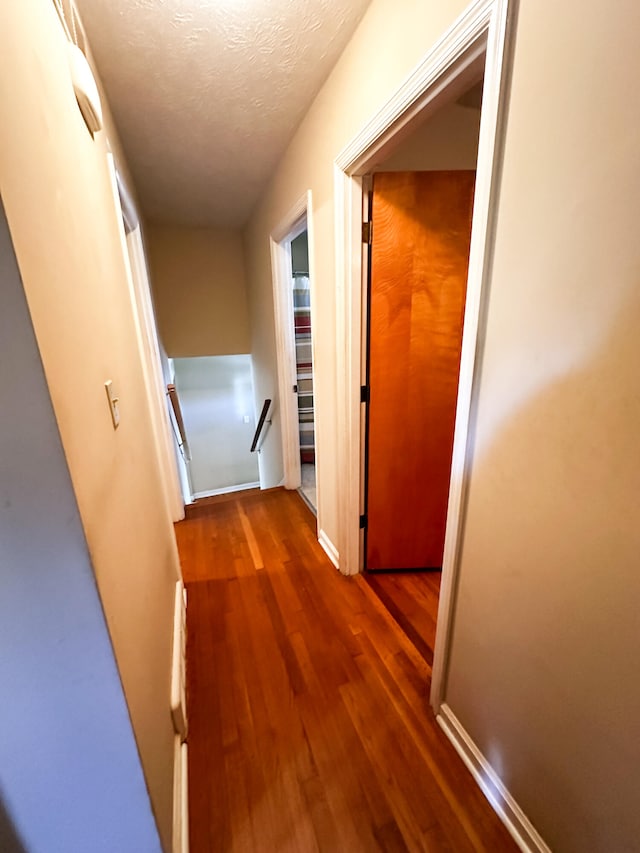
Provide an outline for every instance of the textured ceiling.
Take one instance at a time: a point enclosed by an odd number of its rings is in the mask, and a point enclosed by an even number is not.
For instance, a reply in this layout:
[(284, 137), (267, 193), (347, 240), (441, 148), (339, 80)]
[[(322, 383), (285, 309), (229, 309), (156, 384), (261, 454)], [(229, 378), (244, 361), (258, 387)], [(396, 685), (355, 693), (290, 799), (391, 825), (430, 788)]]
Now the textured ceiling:
[(246, 220), (304, 113), (331, 70), (371, 0), (76, 0), (119, 130), (145, 214), (153, 221), (238, 226)]

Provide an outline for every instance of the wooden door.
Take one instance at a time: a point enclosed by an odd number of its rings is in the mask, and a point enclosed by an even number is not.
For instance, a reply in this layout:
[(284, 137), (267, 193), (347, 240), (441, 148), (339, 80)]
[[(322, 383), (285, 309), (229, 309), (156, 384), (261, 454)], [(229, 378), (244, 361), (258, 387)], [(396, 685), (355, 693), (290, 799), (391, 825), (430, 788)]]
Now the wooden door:
[(412, 569), (441, 567), (450, 476), (468, 264), (475, 171), (384, 173), (374, 175), (372, 208), (373, 238), (371, 250), (369, 328), (369, 381), (366, 562), (367, 569)]

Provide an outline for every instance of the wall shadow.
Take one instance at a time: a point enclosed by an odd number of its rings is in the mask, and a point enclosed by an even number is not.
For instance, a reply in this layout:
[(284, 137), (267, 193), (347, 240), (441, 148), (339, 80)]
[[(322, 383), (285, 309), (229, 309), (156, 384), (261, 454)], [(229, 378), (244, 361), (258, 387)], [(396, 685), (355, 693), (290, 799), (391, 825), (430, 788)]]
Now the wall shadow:
[(20, 839), (5, 807), (1, 795), (0, 797), (0, 850), (4, 853), (29, 853)]

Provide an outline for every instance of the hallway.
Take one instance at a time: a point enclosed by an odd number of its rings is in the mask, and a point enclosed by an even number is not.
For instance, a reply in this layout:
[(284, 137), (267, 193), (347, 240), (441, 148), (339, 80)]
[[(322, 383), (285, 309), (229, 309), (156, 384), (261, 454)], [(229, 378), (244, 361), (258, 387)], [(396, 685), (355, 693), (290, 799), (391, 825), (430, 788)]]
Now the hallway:
[(191, 851), (331, 851), (420, 850), (443, 851), (509, 851), (517, 848), (435, 721), (427, 700), (430, 669), (361, 577), (344, 578), (332, 567), (315, 538), (315, 520), (297, 493), (280, 489), (221, 496), (190, 510), (188, 518), (175, 526), (188, 595), (188, 670)]

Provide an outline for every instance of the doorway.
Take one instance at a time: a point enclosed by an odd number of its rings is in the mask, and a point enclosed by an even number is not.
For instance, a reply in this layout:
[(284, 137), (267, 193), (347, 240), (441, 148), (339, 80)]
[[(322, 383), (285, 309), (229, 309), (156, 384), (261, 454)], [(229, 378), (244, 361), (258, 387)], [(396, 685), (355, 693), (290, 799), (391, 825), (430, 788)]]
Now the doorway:
[(372, 170), (368, 218), (371, 224), (368, 254), (366, 364), (365, 495), (364, 564), (366, 580), (430, 666), (433, 662), (458, 388), (474, 188), (480, 124), (483, 80), (478, 81), (416, 128), (412, 134)]
[(365, 557), (366, 571), (441, 569), (443, 552), (466, 288), (475, 170), (429, 171), (378, 172), (374, 176), (372, 194), (372, 238), (370, 251), (367, 373), (368, 377)]
[(299, 434), (301, 477), (300, 494), (315, 514), (317, 510), (315, 452), (314, 397), (311, 310), (311, 300), (308, 253), (308, 232), (306, 228), (291, 241), (292, 282), (297, 398)]
[(446, 694), (446, 675), (455, 599), (456, 573), (464, 521), (464, 499), (469, 458), (473, 403), (476, 387), (476, 356), (485, 304), (485, 283), (490, 269), (497, 204), (502, 141), (504, 133), (508, 84), (507, 34), (515, 17), (514, 5), (507, 0), (490, 0), (485, 4), (472, 4), (424, 57), (413, 73), (340, 152), (335, 161), (334, 188), (338, 240), (336, 245), (337, 335), (345, 343), (338, 353), (338, 429), (341, 436), (339, 465), (343, 474), (340, 493), (339, 568), (344, 574), (356, 574), (364, 566), (363, 529), (364, 490), (361, 475), (364, 466), (364, 415), (366, 404), (366, 356), (361, 337), (367, 314), (366, 296), (361, 287), (369, 259), (362, 238), (363, 212), (368, 211), (368, 188), (365, 177), (444, 104), (461, 96), (484, 76), (476, 179), (463, 336), (446, 525), (442, 575), (430, 697), (432, 706), (439, 714)]
[(317, 401), (314, 384), (314, 335), (313, 246), (310, 216), (311, 196), (309, 191), (296, 204), (271, 236), (271, 250), (279, 393), (278, 406), (282, 437), (284, 477), (283, 483), (287, 489), (296, 489), (314, 514), (319, 517), (318, 455), (315, 412)]

